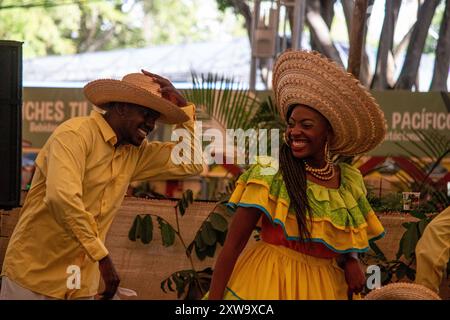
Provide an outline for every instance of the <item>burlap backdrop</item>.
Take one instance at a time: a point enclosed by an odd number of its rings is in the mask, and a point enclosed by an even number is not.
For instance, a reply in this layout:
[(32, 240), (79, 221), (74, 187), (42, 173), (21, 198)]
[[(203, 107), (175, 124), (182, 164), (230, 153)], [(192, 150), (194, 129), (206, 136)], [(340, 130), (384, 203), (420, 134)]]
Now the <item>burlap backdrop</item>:
[[(161, 281), (177, 270), (190, 269), (190, 264), (184, 253), (184, 248), (177, 239), (173, 247), (163, 247), (160, 232), (155, 218), (154, 225), (153, 241), (148, 245), (144, 245), (139, 241), (133, 242), (128, 239), (128, 232), (136, 215), (150, 213), (159, 215), (175, 225), (175, 218), (173, 208), (176, 202), (164, 200), (149, 200), (126, 197), (111, 227), (106, 243), (121, 278), (121, 287), (128, 288), (136, 291), (139, 299), (176, 299), (176, 293), (164, 293), (160, 287)], [(394, 258), (398, 248), (399, 241), (405, 229), (400, 224), (415, 219), (401, 214), (380, 214), (379, 217), (387, 232), (386, 237), (377, 242), (379, 246), (390, 260)], [(183, 236), (187, 244), (191, 242), (202, 222), (213, 208), (215, 204), (211, 202), (195, 202), (188, 209), (185, 215), (179, 220)], [(11, 211), (1, 211), (0, 263), (2, 263), (9, 238), (18, 219), (20, 210), (16, 209)], [(195, 257), (194, 261), (197, 271), (214, 264), (214, 259), (210, 258), (200, 261)], [(447, 280), (441, 285), (441, 296), (445, 299), (450, 299), (450, 292)], [(216, 255), (221, 250), (219, 245)]]

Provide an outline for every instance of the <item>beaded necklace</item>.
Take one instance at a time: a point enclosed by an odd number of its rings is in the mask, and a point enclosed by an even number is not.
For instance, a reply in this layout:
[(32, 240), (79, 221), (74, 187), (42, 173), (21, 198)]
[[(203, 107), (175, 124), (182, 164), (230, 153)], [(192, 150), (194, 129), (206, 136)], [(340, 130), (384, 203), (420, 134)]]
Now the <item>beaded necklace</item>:
[(307, 172), (308, 172), (313, 176), (321, 180), (327, 181), (332, 179), (333, 178), (335, 174), (335, 170), (333, 165), (332, 162), (327, 162), (326, 165), (322, 168), (315, 168), (311, 167), (304, 159), (305, 168)]
[(326, 142), (324, 152), (326, 164), (323, 168), (315, 168), (311, 167), (304, 159), (303, 162), (304, 162), (306, 171), (310, 173), (313, 176), (321, 180), (326, 181), (330, 180), (334, 177), (335, 171), (334, 167), (329, 151), (328, 142)]

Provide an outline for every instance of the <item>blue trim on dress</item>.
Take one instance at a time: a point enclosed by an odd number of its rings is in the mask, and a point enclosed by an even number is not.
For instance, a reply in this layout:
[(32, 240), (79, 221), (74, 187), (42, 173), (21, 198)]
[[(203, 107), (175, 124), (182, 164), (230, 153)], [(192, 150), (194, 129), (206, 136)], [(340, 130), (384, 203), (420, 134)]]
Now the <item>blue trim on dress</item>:
[[(294, 241), (299, 241), (301, 237), (292, 236), (288, 236), (284, 224), (281, 220), (277, 219), (273, 219), (269, 212), (265, 208), (261, 206), (256, 204), (252, 204), (238, 203), (228, 202), (226, 205), (234, 209), (237, 207), (244, 207), (246, 208), (251, 207), (259, 209), (267, 216), (272, 223), (281, 226), (285, 236), (287, 240)], [(351, 252), (363, 253), (368, 251), (370, 247), (366, 247), (362, 249), (352, 248), (344, 250), (339, 250), (333, 247), (322, 239), (318, 238), (312, 238), (305, 240), (301, 240), (306, 242), (311, 242), (320, 243), (324, 245), (329, 249), (337, 253), (343, 254)], [(369, 240), (370, 243), (384, 237), (385, 233), (385, 232)]]

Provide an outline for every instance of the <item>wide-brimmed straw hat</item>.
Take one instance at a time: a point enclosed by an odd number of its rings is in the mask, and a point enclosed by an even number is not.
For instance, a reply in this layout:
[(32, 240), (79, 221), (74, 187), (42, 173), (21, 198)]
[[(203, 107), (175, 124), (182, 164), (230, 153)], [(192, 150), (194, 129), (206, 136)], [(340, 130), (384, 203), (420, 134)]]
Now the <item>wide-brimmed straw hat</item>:
[(330, 151), (336, 154), (347, 155), (361, 154), (373, 149), (383, 141), (386, 131), (386, 123), (383, 112), (371, 94), (348, 72), (331, 60), (316, 52), (302, 51), (286, 51), (280, 55), (275, 64), (273, 75), (273, 87), (277, 104), (282, 117), (286, 118), (286, 113), (291, 105), (300, 104), (306, 105), (321, 113), (329, 122), (333, 130), (333, 136), (330, 142)]
[(400, 283), (392, 283), (377, 289), (373, 290), (363, 298), (366, 300), (441, 300), (438, 294), (433, 291), (425, 286), (413, 283), (408, 283), (402, 282)]
[(105, 104), (111, 102), (123, 102), (135, 104), (152, 109), (160, 113), (159, 121), (171, 124), (181, 123), (186, 121), (190, 118), (180, 108), (171, 102), (163, 98), (158, 90), (160, 89), (160, 85), (153, 80), (154, 79), (141, 73), (132, 73), (124, 76), (122, 80), (106, 79), (101, 79), (90, 82), (84, 87), (84, 93), (87, 99), (93, 104), (101, 108)]

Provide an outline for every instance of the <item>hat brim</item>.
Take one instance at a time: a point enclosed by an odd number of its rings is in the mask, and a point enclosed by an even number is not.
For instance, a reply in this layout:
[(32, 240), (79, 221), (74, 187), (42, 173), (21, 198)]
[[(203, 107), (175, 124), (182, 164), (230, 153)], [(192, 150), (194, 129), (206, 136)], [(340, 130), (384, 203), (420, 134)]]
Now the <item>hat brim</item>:
[(397, 283), (392, 283), (384, 286), (378, 289), (374, 289), (368, 294), (363, 298), (366, 300), (441, 300), (438, 294), (433, 291), (425, 286), (414, 283), (399, 282)]
[(100, 107), (110, 102), (122, 102), (135, 104), (152, 109), (160, 113), (159, 121), (170, 124), (175, 124), (182, 123), (189, 120), (189, 118), (185, 112), (179, 107), (164, 98), (157, 96), (144, 89), (130, 83), (118, 80), (110, 79), (100, 79), (88, 83), (84, 88), (84, 93), (87, 99), (93, 104)]

